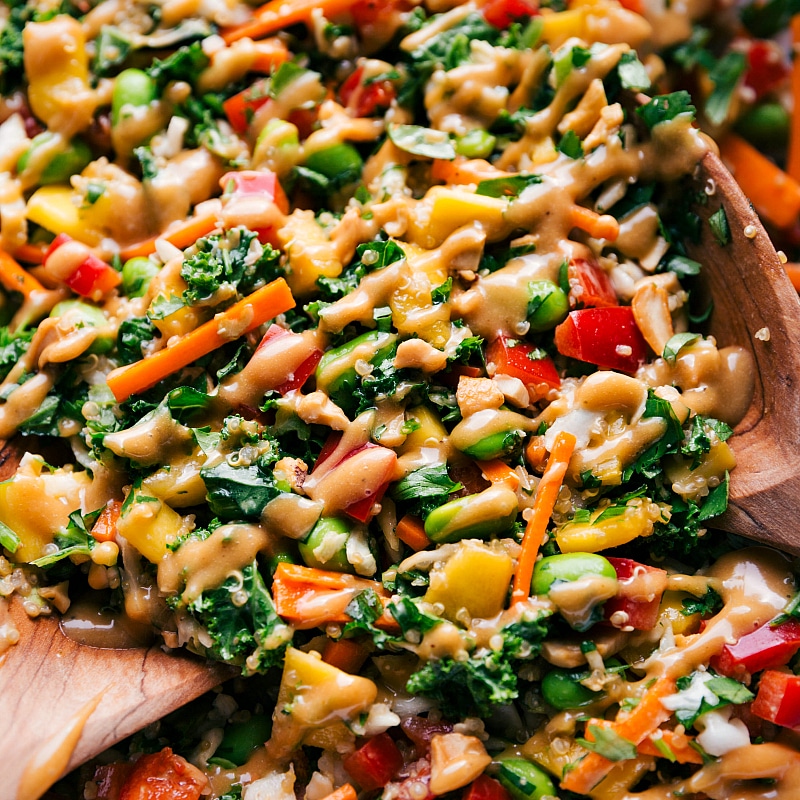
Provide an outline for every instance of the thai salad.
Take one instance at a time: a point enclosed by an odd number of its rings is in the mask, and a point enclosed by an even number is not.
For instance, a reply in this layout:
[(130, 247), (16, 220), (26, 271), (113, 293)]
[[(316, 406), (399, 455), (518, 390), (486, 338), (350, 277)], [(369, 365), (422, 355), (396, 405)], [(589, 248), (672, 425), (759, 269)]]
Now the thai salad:
[(654, 52), (684, 41), (706, 9), (612, 0), (297, 0), (252, 7), (233, 1), (6, 3), (0, 55), (0, 285), (0, 436), (5, 442), (0, 491), (0, 651), (18, 641), (7, 603), (20, 603), (30, 616), (61, 614), (63, 631), (90, 646), (115, 648), (156, 642), (235, 666), (242, 677), (137, 735), (57, 786), (52, 798), (307, 800), (543, 800), (792, 799), (800, 773), (800, 611), (791, 559), (714, 531), (737, 459), (727, 440), (750, 407), (754, 380), (750, 352), (704, 334), (713, 306), (698, 288), (704, 266), (691, 256), (701, 235), (731, 241), (723, 206), (703, 222), (696, 209), (715, 202), (713, 187), (694, 188), (690, 177), (713, 142), (698, 128), (689, 91), (657, 92), (665, 62)]

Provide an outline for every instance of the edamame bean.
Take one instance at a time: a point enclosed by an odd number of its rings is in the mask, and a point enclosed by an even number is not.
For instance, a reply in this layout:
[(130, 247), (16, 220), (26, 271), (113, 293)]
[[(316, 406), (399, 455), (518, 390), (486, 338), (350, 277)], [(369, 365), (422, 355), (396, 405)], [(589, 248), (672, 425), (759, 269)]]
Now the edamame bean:
[(763, 103), (752, 108), (737, 121), (735, 127), (736, 131), (757, 147), (767, 149), (778, 149), (784, 147), (788, 139), (790, 124), (790, 117), (788, 112), (781, 103)]
[(487, 158), (492, 152), (496, 143), (496, 137), (484, 130), (476, 128), (470, 131), (456, 140), (455, 149), (458, 154), (470, 158)]
[(157, 97), (157, 88), (154, 80), (142, 70), (130, 68), (123, 71), (116, 77), (112, 94), (112, 102), (111, 119), (112, 125), (116, 125), (121, 119), (131, 114), (123, 112), (126, 106), (134, 108), (148, 105)]
[[(92, 161), (92, 152), (88, 145), (82, 140), (74, 137), (65, 148), (60, 150), (53, 155), (42, 169), (38, 179), (40, 185), (67, 183), (72, 175), (80, 172)], [(40, 151), (53, 140), (54, 136), (51, 132), (46, 131), (34, 137), (29, 148), (19, 159), (17, 163), (17, 172), (23, 172), (31, 162), (31, 159), (36, 160), (37, 151)]]
[(465, 448), (463, 452), (478, 460), (489, 460), (506, 456), (517, 450), (522, 440), (522, 433), (516, 430), (503, 431), (492, 434)]
[(357, 149), (351, 143), (343, 142), (338, 144), (312, 153), (306, 157), (306, 166), (310, 169), (323, 175), (332, 183), (332, 188), (336, 189), (356, 181), (360, 178), (363, 167), (363, 160)]
[(501, 760), (497, 777), (499, 781), (508, 791), (515, 800), (538, 800), (545, 796), (558, 797), (556, 789), (551, 779), (543, 769), (531, 762), (521, 758), (509, 758)]
[(125, 262), (122, 271), (122, 286), (125, 293), (128, 297), (140, 297), (146, 294), (148, 288), (151, 280), (159, 273), (159, 267), (148, 258), (142, 257), (136, 257)]
[(579, 682), (583, 677), (588, 677), (588, 673), (584, 672), (554, 669), (547, 673), (541, 681), (541, 690), (545, 701), (558, 710), (567, 710), (579, 708), (590, 705), (598, 699), (603, 693), (590, 690)]
[[(89, 327), (108, 329), (108, 321), (102, 311), (98, 308), (78, 300), (67, 300), (59, 303), (52, 309), (50, 316), (54, 318), (70, 316), (74, 328)], [(115, 337), (109, 334), (99, 334), (86, 352), (92, 354), (103, 354), (112, 350), (115, 345)]]
[(529, 296), (527, 312), (527, 318), (532, 332), (540, 332), (552, 329), (566, 318), (569, 310), (569, 304), (567, 295), (555, 282), (548, 280), (531, 281), (528, 285)]
[(502, 486), (493, 486), (480, 493), (466, 496), (446, 503), (430, 512), (424, 522), (425, 532), (434, 543), (453, 542), (468, 538), (487, 538), (491, 535), (505, 532), (513, 526), (518, 508), (516, 493)]
[(538, 595), (547, 594), (554, 584), (562, 582), (572, 582), (589, 575), (607, 578), (616, 581), (616, 571), (607, 559), (597, 554), (585, 553), (569, 553), (555, 555), (543, 558), (535, 564), (532, 582), (532, 592)]
[(322, 569), (346, 572), (352, 569), (347, 557), (346, 546), (351, 530), (350, 524), (345, 519), (334, 517), (322, 517), (315, 525), (305, 539), (298, 546), (301, 557), (307, 566)]
[(248, 721), (230, 723), (225, 730), (223, 739), (214, 754), (215, 758), (220, 758), (239, 766), (245, 763), (251, 755), (252, 751), (264, 744), (270, 738), (272, 727), (271, 716), (263, 714), (253, 714)]

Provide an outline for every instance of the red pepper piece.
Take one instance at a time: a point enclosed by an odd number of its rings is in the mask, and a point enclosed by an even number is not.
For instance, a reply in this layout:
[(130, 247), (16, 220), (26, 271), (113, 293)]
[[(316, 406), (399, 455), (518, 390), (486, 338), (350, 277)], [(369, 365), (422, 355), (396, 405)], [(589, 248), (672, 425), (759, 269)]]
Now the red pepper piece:
[(522, 21), (539, 14), (538, 4), (527, 0), (489, 0), (483, 10), (484, 19), (490, 24), (501, 29), (507, 28), (514, 22)]
[(463, 795), (462, 800), (511, 800), (511, 794), (497, 781), (484, 774), (480, 776), (467, 787)]
[(378, 80), (365, 84), (363, 80), (364, 67), (358, 67), (345, 81), (342, 85), (339, 93), (342, 104), (357, 117), (366, 117), (371, 116), (378, 110), (384, 110), (388, 108), (396, 95), (396, 89), (393, 83), (388, 79)]
[[(317, 350), (309, 356), (289, 375), (285, 381), (275, 388), (282, 396), (295, 389), (301, 388), (314, 371), (322, 356), (322, 350)], [(272, 343), (286, 336), (297, 336), (299, 335), (289, 331), (276, 324), (272, 324), (259, 344), (257, 350), (267, 347)]]
[(220, 180), (220, 184), (226, 193), (238, 196), (258, 196), (265, 197), (274, 202), (283, 213), (288, 213), (289, 207), (288, 199), (276, 174), (269, 170), (245, 170), (238, 172), (228, 172)]
[(767, 670), (761, 676), (757, 695), (751, 706), (752, 713), (766, 720), (785, 727), (794, 728), (800, 727), (800, 676), (777, 670)]
[(647, 351), (647, 345), (635, 322), (631, 308), (627, 305), (601, 308), (588, 308), (570, 312), (566, 320), (555, 328), (555, 345), (562, 355), (602, 367), (632, 374), (645, 362)]
[(237, 134), (245, 134), (256, 111), (270, 101), (269, 88), (269, 80), (257, 80), (253, 85), (229, 98), (223, 102), (223, 110), (231, 126)]
[(748, 66), (744, 78), (744, 84), (755, 92), (756, 101), (776, 88), (787, 79), (790, 73), (790, 67), (784, 58), (780, 48), (777, 43), (765, 40), (754, 40), (751, 44), (747, 54)]
[(582, 258), (570, 259), (568, 270), (568, 279), (570, 287), (569, 298), (571, 308), (604, 307), (620, 305), (608, 274), (598, 265)]
[(346, 771), (361, 787), (365, 792), (384, 787), (397, 773), (403, 766), (403, 757), (399, 749), (388, 733), (382, 733), (368, 741), (344, 759), (343, 764)]
[(721, 653), (710, 661), (716, 671), (726, 676), (739, 678), (764, 670), (784, 666), (800, 648), (800, 621), (792, 620), (773, 626), (768, 623), (741, 637), (736, 643), (724, 646)]
[[(621, 612), (626, 615), (624, 622), (616, 626), (623, 628), (631, 627), (635, 630), (652, 630), (658, 621), (660, 601), (666, 584), (667, 571), (646, 565), (627, 558), (608, 557), (609, 561), (615, 569), (620, 586), (618, 594), (604, 603), (604, 619), (610, 620), (615, 613)], [(652, 600), (645, 599), (652, 594)]]
[[(63, 279), (65, 284), (76, 293), (82, 296), (97, 299), (106, 294), (121, 283), (121, 275), (108, 264), (96, 256), (86, 246), (84, 258), (67, 277)], [(46, 267), (48, 259), (62, 246), (68, 242), (72, 241), (72, 237), (63, 233), (56, 236), (46, 252), (43, 263)]]
[(501, 335), (488, 346), (486, 355), (488, 361), (494, 363), (497, 373), (517, 378), (527, 385), (537, 385), (544, 384), (552, 388), (559, 388), (561, 384), (559, 375), (552, 360), (547, 356), (540, 358), (531, 358), (537, 349), (531, 344)]

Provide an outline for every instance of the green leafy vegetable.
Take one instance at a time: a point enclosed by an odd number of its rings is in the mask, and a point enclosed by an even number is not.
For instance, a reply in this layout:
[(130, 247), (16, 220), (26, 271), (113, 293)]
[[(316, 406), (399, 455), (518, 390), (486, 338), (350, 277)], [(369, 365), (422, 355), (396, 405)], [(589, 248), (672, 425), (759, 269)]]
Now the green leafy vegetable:
[(732, 100), (736, 89), (747, 67), (747, 58), (744, 53), (736, 52), (729, 52), (716, 61), (708, 76), (715, 87), (706, 100), (704, 111), (707, 118), (715, 125), (721, 125), (728, 117)]
[(715, 239), (721, 246), (725, 246), (731, 242), (731, 232), (725, 209), (721, 206), (718, 211), (711, 215), (708, 221)]
[(562, 153), (572, 159), (578, 159), (584, 156), (583, 146), (579, 136), (572, 130), (568, 130), (561, 138), (556, 148)]
[(395, 501), (407, 503), (411, 513), (415, 514), (424, 518), (431, 511), (448, 501), (450, 494), (463, 488), (461, 484), (451, 480), (448, 473), (446, 463), (421, 467), (411, 472), (392, 487), (392, 496)]
[(123, 364), (130, 363), (141, 360), (144, 356), (143, 346), (154, 339), (159, 332), (149, 317), (132, 317), (122, 321), (118, 329), (117, 340), (117, 351)]
[(721, 596), (712, 588), (708, 588), (704, 596), (700, 598), (693, 597), (683, 599), (681, 613), (686, 616), (698, 613), (705, 618), (714, 615), (722, 608), (723, 603)]
[(683, 348), (691, 346), (701, 338), (700, 334), (686, 332), (673, 335), (666, 343), (662, 356), (667, 363), (674, 365), (678, 355)]
[(389, 124), (387, 131), (389, 138), (399, 149), (412, 154), (433, 159), (452, 160), (456, 158), (456, 151), (451, 135), (445, 132), (416, 125), (404, 124)]
[(4, 548), (13, 554), (22, 544), (22, 542), (18, 535), (7, 525), (0, 520), (0, 547)]
[(479, 195), (498, 198), (503, 197), (515, 198), (519, 196), (524, 190), (530, 186), (542, 183), (542, 179), (539, 175), (531, 174), (528, 175), (522, 174), (513, 176), (489, 179), (481, 181), (477, 186), (475, 194)]
[(575, 739), (578, 743), (587, 749), (615, 762), (635, 758), (637, 754), (636, 745), (618, 734), (612, 729), (603, 728), (590, 724), (588, 729), (594, 737), (593, 742), (582, 738)]
[(647, 103), (636, 110), (642, 118), (649, 129), (653, 129), (656, 125), (671, 121), (681, 115), (688, 115), (694, 120), (695, 108), (691, 101), (691, 97), (687, 91), (681, 90), (670, 94), (655, 96)]

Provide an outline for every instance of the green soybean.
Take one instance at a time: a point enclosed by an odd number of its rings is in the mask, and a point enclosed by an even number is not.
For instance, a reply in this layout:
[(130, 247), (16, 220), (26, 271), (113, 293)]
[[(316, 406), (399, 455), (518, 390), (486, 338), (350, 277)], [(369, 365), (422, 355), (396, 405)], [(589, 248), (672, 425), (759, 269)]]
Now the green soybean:
[(307, 156), (305, 163), (306, 167), (325, 176), (332, 184), (331, 188), (336, 189), (359, 180), (363, 167), (363, 160), (357, 149), (350, 143), (345, 142), (314, 152)]
[(148, 258), (142, 257), (137, 257), (127, 260), (123, 266), (122, 273), (122, 286), (125, 293), (128, 297), (140, 297), (147, 293), (150, 282), (159, 272), (159, 267)]
[(499, 781), (508, 791), (515, 800), (539, 800), (543, 797), (548, 796), (558, 797), (556, 789), (551, 779), (543, 769), (529, 761), (521, 758), (510, 758), (500, 761), (497, 777)]
[(497, 141), (496, 137), (484, 130), (480, 129), (473, 129), (456, 140), (455, 149), (458, 154), (470, 158), (487, 158), (492, 152)]
[(587, 677), (588, 673), (579, 671), (561, 670), (556, 669), (547, 673), (541, 681), (541, 690), (545, 701), (558, 710), (566, 710), (575, 709), (590, 705), (604, 694), (590, 690), (578, 681), (583, 677)]
[(131, 68), (123, 71), (116, 77), (112, 94), (111, 123), (115, 125), (126, 116), (123, 112), (126, 105), (133, 108), (147, 106), (157, 97), (157, 88), (155, 82), (148, 74), (141, 70)]
[[(336, 517), (323, 517), (317, 522), (308, 535), (298, 546), (301, 557), (307, 566), (316, 568), (342, 572), (351, 570), (351, 565), (347, 558), (346, 547), (351, 531), (351, 526), (346, 520)], [(338, 547), (324, 560), (319, 558), (314, 551), (323, 546), (327, 540), (330, 548), (332, 536), (339, 542)]]
[(790, 115), (781, 103), (763, 103), (752, 108), (737, 121), (735, 127), (737, 132), (757, 147), (770, 150), (783, 148), (787, 144), (790, 127)]
[(261, 746), (270, 738), (272, 727), (272, 721), (271, 716), (263, 714), (253, 714), (249, 720), (231, 723), (225, 730), (222, 741), (214, 754), (215, 758), (223, 759), (237, 766), (244, 764), (255, 749)]
[(425, 533), (435, 543), (455, 542), (468, 538), (486, 539), (492, 535), (504, 533), (513, 527), (518, 508), (516, 494), (503, 487), (491, 487), (482, 492), (453, 500), (431, 511), (426, 518), (424, 524)]
[[(67, 300), (59, 303), (52, 309), (50, 316), (54, 318), (61, 317), (70, 314), (76, 328), (89, 327), (108, 329), (109, 323), (102, 311), (98, 308), (78, 300)], [(92, 354), (102, 354), (110, 352), (115, 347), (115, 338), (111, 335), (102, 334), (97, 336), (86, 352)]]
[(531, 281), (528, 285), (529, 298), (527, 312), (527, 318), (532, 332), (541, 332), (552, 329), (566, 318), (569, 310), (568, 296), (557, 284), (549, 280)]
[[(74, 137), (65, 148), (55, 153), (42, 169), (37, 182), (41, 185), (67, 183), (72, 175), (80, 172), (92, 161), (92, 152), (88, 145), (82, 140)], [(23, 172), (36, 156), (36, 152), (54, 140), (54, 134), (46, 131), (34, 137), (28, 149), (19, 159), (17, 163), (17, 172)]]
[(532, 581), (532, 590), (534, 594), (540, 595), (547, 594), (552, 586), (557, 582), (576, 581), (587, 575), (599, 576), (616, 580), (616, 571), (610, 562), (602, 556), (589, 553), (569, 553), (545, 557), (536, 563)]
[(502, 431), (492, 434), (465, 448), (462, 452), (478, 460), (489, 460), (509, 455), (517, 450), (522, 440), (521, 432), (514, 430), (512, 431)]

